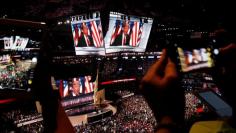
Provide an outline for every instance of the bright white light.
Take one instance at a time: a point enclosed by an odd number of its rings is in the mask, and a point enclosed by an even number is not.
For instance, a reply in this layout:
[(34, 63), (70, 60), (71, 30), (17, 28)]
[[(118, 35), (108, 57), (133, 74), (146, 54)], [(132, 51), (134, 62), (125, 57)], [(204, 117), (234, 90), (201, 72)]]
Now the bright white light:
[(37, 58), (35, 57), (33, 57), (32, 60), (33, 63), (36, 63), (37, 62)]
[(43, 22), (41, 22), (39, 23), (45, 25), (47, 23)]
[(121, 58), (125, 59), (129, 59), (128, 58), (127, 56), (125, 56)]
[(148, 56), (149, 59), (153, 59), (155, 57), (153, 56)]
[(218, 49), (214, 49), (214, 51), (213, 51), (215, 55), (218, 55), (219, 54), (219, 50)]

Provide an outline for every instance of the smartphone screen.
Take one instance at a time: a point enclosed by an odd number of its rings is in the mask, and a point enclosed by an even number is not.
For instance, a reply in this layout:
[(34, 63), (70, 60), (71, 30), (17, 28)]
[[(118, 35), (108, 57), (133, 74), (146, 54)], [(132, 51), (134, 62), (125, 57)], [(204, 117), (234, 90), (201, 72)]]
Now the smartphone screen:
[(198, 96), (202, 99), (215, 110), (218, 115), (222, 117), (231, 117), (232, 115), (232, 108), (219, 96), (215, 93), (209, 90), (209, 91), (200, 92), (199, 91)]
[(210, 48), (202, 48), (186, 49), (179, 47), (177, 47), (177, 52), (179, 56), (180, 68), (182, 72), (187, 72), (198, 69), (203, 68), (210, 68), (214, 66), (214, 61), (212, 57), (212, 49)]

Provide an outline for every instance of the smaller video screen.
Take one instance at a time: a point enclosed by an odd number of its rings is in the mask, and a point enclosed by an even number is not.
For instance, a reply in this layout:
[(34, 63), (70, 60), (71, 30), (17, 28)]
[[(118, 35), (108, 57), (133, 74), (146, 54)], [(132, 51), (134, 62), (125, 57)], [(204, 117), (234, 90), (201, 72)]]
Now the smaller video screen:
[(59, 90), (62, 100), (62, 106), (66, 109), (67, 109), (90, 103), (91, 103), (94, 101), (93, 94), (95, 89), (97, 85), (96, 81), (90, 81), (92, 80), (92, 76), (88, 75), (84, 76), (79, 76), (77, 77), (60, 80), (56, 80), (56, 85)]
[(212, 53), (210, 48), (202, 48), (187, 50), (183, 49), (179, 47), (177, 49), (180, 61), (181, 69), (182, 72), (186, 72), (199, 69), (202, 68), (210, 68), (214, 66), (214, 61), (212, 57)]
[(74, 45), (76, 55), (105, 55), (105, 51), (103, 37), (102, 27), (101, 23), (100, 14), (99, 12), (93, 12), (95, 13), (72, 16), (71, 19), (71, 26)]

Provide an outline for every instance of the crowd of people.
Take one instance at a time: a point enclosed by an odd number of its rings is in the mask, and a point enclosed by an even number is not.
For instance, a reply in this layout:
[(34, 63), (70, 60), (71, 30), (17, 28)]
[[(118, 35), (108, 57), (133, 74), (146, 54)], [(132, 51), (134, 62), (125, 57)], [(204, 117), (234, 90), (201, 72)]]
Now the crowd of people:
[(181, 81), (181, 85), (182, 87), (185, 91), (185, 119), (187, 120), (200, 118), (200, 112), (203, 113), (209, 112), (209, 108), (207, 105), (203, 104), (203, 101), (194, 95), (194, 93), (199, 91), (208, 90), (208, 89), (212, 90), (219, 95), (221, 95), (221, 93), (213, 81), (212, 77), (210, 74), (201, 72), (191, 72), (184, 74), (182, 79)]
[[(138, 59), (138, 60), (133, 62), (130, 60), (125, 61), (125, 59), (119, 59), (123, 61), (120, 61), (111, 59), (105, 62), (101, 72), (101, 76), (100, 77), (102, 81), (104, 80), (120, 78), (125, 77), (131, 76), (135, 76), (140, 77), (144, 75), (148, 69), (150, 65), (154, 63), (156, 59)], [(139, 58), (138, 56), (137, 58)]]
[[(155, 119), (151, 110), (147, 104), (143, 96), (141, 95), (136, 94), (128, 97), (123, 98), (119, 99), (117, 103), (116, 104), (117, 108), (117, 112), (114, 116), (108, 117), (96, 123), (77, 126), (74, 128), (79, 132), (130, 132), (142, 133), (147, 132), (154, 132), (154, 128), (157, 124), (156, 120)], [(118, 91), (118, 95), (119, 94), (123, 96), (129, 94), (133, 92), (124, 91), (122, 94), (123, 91)]]
[(190, 92), (186, 92), (185, 95), (185, 118), (186, 120), (190, 120), (192, 118), (194, 119), (198, 117), (200, 118), (200, 113), (204, 112), (208, 112), (209, 110), (209, 106), (208, 108), (205, 104), (201, 103), (203, 102), (193, 94)]
[(44, 132), (43, 121), (39, 121), (39, 122), (32, 123), (27, 125), (25, 125), (21, 127), (20, 126), (20, 130), (19, 128), (20, 132), (25, 133), (43, 133)]
[(2, 132), (6, 132), (13, 131), (11, 132), (29, 133), (39, 133), (43, 132), (44, 127), (43, 126), (43, 119), (41, 114), (39, 113), (34, 109), (24, 108), (26, 109), (15, 109), (8, 111), (1, 112), (0, 117), (1, 115), (1, 119), (9, 128), (1, 129), (0, 131)]

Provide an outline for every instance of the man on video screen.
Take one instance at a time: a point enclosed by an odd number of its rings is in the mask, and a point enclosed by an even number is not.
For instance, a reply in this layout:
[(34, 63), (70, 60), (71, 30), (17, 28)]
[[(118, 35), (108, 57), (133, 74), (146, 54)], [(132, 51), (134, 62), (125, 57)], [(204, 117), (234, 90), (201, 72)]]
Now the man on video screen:
[[(129, 21), (123, 21), (123, 24), (121, 20), (116, 20), (115, 28), (113, 33), (112, 36), (110, 44), (112, 46), (129, 46), (130, 36), (131, 30)], [(121, 26), (122, 24), (122, 28)]]
[(74, 96), (78, 96), (80, 93), (80, 83), (78, 79), (74, 78), (73, 77), (72, 83), (71, 94), (70, 95)]
[(84, 21), (81, 25), (80, 30), (81, 28), (81, 35), (79, 37), (78, 41), (78, 45), (76, 46), (81, 47), (85, 47), (94, 46), (93, 41), (91, 34), (91, 32), (90, 32), (88, 27)]
[(73, 78), (71, 82), (70, 80), (68, 83), (69, 84), (65, 86), (64, 91), (64, 97), (72, 97), (81, 95), (83, 92), (82, 86), (80, 81), (79, 78)]
[(192, 50), (194, 51), (186, 51), (185, 54), (185, 61), (186, 65), (192, 65), (202, 63), (207, 62), (209, 58), (209, 56), (205, 48), (203, 48), (199, 50), (197, 49)]

